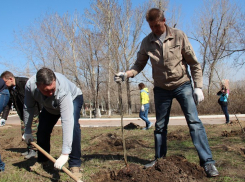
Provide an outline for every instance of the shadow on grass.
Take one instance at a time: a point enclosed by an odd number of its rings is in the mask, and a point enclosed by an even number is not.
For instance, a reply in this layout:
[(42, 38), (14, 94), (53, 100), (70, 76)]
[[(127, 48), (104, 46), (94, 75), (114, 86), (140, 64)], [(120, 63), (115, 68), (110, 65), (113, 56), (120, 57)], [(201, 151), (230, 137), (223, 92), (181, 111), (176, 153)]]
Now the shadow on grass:
[[(58, 173), (57, 170), (53, 169), (53, 166), (51, 170), (51, 168), (43, 168), (43, 172), (44, 171), (49, 174), (52, 175), (56, 174), (56, 179), (52, 178), (53, 177), (46, 176), (40, 172), (39, 174), (37, 171), (30, 171), (30, 167), (34, 165), (37, 161), (37, 158), (31, 158), (17, 163), (13, 163), (13, 166), (18, 167), (20, 170), (21, 168), (26, 170), (27, 171), (31, 172), (43, 178), (49, 179), (52, 182), (58, 182), (59, 180), (59, 178), (57, 174), (55, 173)], [(50, 163), (52, 163), (51, 160)]]
[(15, 163), (13, 163), (13, 166), (15, 166), (21, 169), (22, 168), (26, 170), (26, 171), (30, 171), (30, 166), (33, 166), (37, 161), (37, 159), (35, 158), (31, 158), (26, 160), (26, 158), (25, 160), (23, 156), (23, 161)]
[[(88, 161), (92, 159), (110, 160), (120, 160), (124, 161), (124, 156), (122, 155), (116, 154), (118, 155), (113, 155), (109, 154), (111, 155), (101, 154), (91, 154), (87, 155), (84, 155), (81, 157), (85, 160), (83, 161)], [(143, 159), (133, 156), (127, 156), (127, 160), (128, 162), (139, 163), (143, 165), (144, 165), (152, 161), (153, 160), (147, 160)]]
[(14, 152), (23, 153), (27, 151), (27, 148), (9, 148), (4, 150)]

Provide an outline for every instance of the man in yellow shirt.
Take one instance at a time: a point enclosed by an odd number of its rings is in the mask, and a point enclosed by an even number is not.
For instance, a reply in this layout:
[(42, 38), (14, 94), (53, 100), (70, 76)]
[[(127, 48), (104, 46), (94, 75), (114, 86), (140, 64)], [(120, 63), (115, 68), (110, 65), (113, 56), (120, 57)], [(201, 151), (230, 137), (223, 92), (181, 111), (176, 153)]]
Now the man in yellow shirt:
[(141, 103), (141, 107), (139, 115), (140, 118), (146, 122), (146, 127), (142, 129), (144, 130), (148, 130), (153, 124), (148, 120), (149, 102), (149, 94), (148, 87), (147, 89), (143, 83), (140, 83), (138, 86), (140, 90), (140, 97)]

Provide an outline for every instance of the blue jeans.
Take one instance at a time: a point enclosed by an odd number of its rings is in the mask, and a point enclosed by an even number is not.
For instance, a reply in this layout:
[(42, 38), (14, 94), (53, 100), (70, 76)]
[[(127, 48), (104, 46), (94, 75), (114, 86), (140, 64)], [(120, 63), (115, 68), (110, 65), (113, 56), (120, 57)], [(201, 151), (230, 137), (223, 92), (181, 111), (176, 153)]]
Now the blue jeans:
[(5, 170), (5, 164), (6, 163), (2, 162), (1, 157), (1, 153), (0, 155), (0, 172)]
[[(69, 153), (69, 157), (68, 164), (69, 162), (69, 167), (80, 167), (81, 165), (81, 131), (79, 122), (80, 114), (81, 109), (83, 104), (83, 95), (79, 95), (73, 100), (74, 112), (74, 126), (73, 135), (72, 150), (70, 154)], [(48, 112), (43, 107), (42, 111), (39, 116), (39, 123), (37, 135), (37, 144), (50, 154), (50, 138), (53, 128), (57, 122), (60, 117), (60, 115), (55, 115), (51, 114)], [(41, 152), (38, 152), (38, 162), (43, 162), (48, 161), (48, 157), (47, 159)]]
[(149, 104), (149, 103), (145, 104), (144, 105), (144, 111), (140, 110), (139, 117), (146, 122), (146, 126), (147, 128), (150, 124), (151, 123), (148, 119)]
[(227, 124), (229, 121), (229, 116), (228, 109), (227, 105), (221, 105), (221, 108), (225, 116)]
[[(1, 91), (0, 94), (0, 113), (3, 111), (4, 107), (8, 104), (10, 95), (9, 92), (9, 90), (7, 89), (5, 89)], [(3, 161), (2, 163), (1, 156), (0, 154), (0, 171), (4, 171), (5, 169), (5, 164)]]
[(200, 164), (202, 166), (209, 163), (216, 163), (212, 158), (212, 154), (209, 146), (207, 137), (204, 126), (198, 116), (197, 108), (196, 107), (193, 96), (193, 90), (192, 86), (190, 82), (187, 82), (173, 90), (167, 90), (157, 87), (154, 88), (154, 95), (156, 114), (155, 135), (158, 134), (157, 136), (162, 136), (162, 142), (161, 147), (163, 151), (163, 155), (165, 156), (167, 151), (167, 129), (169, 121), (170, 111), (173, 99), (176, 98), (180, 105), (185, 116), (192, 140), (193, 143), (197, 151), (199, 156)]
[(9, 90), (7, 89), (5, 89), (1, 91), (0, 94), (0, 113), (3, 111), (4, 107), (8, 104), (10, 95), (9, 92)]

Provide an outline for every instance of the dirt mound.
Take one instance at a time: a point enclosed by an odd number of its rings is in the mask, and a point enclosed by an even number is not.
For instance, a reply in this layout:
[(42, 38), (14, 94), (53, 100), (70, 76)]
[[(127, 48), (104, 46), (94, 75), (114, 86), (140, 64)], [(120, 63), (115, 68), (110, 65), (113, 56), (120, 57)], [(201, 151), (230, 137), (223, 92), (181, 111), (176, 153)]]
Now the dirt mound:
[(124, 126), (124, 129), (131, 130), (136, 129), (140, 129), (141, 128), (140, 125), (138, 125), (134, 123), (130, 122), (128, 125)]
[[(89, 148), (85, 149), (86, 151), (90, 150), (91, 152), (92, 150), (99, 151), (109, 151), (114, 152), (123, 151), (122, 137), (114, 133), (115, 134), (109, 133), (105, 133), (107, 134), (101, 134), (96, 136), (92, 138), (90, 142), (91, 144)], [(125, 139), (125, 143), (127, 151), (128, 150), (133, 149), (139, 147), (148, 147), (148, 146), (145, 141), (141, 140), (131, 139)]]
[(145, 182), (154, 182), (158, 181), (171, 182), (182, 182), (186, 181), (191, 182), (203, 182), (206, 175), (202, 167), (195, 164), (189, 162), (182, 156), (171, 156), (166, 158), (158, 160), (156, 164), (152, 167), (144, 170), (142, 165), (133, 164), (129, 164), (129, 166), (117, 171), (110, 171), (106, 172), (106, 171), (96, 174), (92, 179), (92, 181), (105, 182), (119, 181), (128, 182), (140, 181)]
[[(229, 132), (225, 130), (225, 131), (222, 132), (222, 136), (224, 137), (228, 137), (241, 136), (244, 134), (242, 130), (232, 130)], [(245, 128), (242, 129), (245, 131)]]
[(237, 120), (230, 120), (229, 124), (228, 123), (228, 127), (230, 125), (231, 126), (234, 125), (232, 126), (236, 125), (240, 125), (239, 121)]

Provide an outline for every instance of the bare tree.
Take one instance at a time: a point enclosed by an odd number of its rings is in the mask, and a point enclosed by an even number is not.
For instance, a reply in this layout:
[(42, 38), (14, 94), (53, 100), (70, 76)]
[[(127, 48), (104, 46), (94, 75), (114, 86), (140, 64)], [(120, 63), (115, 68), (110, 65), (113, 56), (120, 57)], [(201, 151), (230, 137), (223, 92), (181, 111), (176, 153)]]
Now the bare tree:
[(208, 77), (208, 95), (210, 95), (210, 91), (213, 84), (214, 74), (218, 74), (217, 67), (216, 67), (218, 63), (223, 61), (227, 56), (230, 56), (230, 52), (226, 52), (233, 44), (233, 34), (234, 30), (233, 28), (237, 22), (238, 14), (238, 10), (235, 4), (229, 0), (216, 0), (212, 1), (204, 0), (204, 4), (200, 10), (195, 23), (196, 27), (196, 31), (192, 34), (194, 38), (193, 39), (199, 42), (201, 46), (200, 47), (200, 52), (202, 56), (202, 70), (204, 75)]
[(233, 27), (235, 31), (234, 33), (236, 36), (234, 38), (234, 46), (232, 50), (226, 50), (230, 52), (231, 52), (231, 54), (235, 53), (234, 63), (237, 68), (242, 68), (245, 64), (245, 60), (244, 56), (245, 52), (245, 18), (245, 12), (241, 12), (238, 18), (238, 23)]
[(112, 78), (111, 69), (111, 61), (112, 63), (110, 49), (111, 51), (111, 36), (113, 27), (113, 23), (115, 22), (116, 17), (112, 15), (116, 15), (115, 6), (116, 8), (115, 0), (93, 0), (90, 9), (85, 11), (85, 13), (88, 23), (94, 27), (94, 31), (99, 32), (105, 40), (106, 43), (104, 49), (104, 56), (105, 56), (107, 61), (106, 61), (107, 69), (106, 82), (107, 80), (107, 104), (108, 114), (110, 117), (111, 113), (111, 88), (110, 90), (111, 84), (111, 76)]
[[(138, 50), (140, 44), (139, 39), (140, 35), (142, 34), (141, 30), (145, 19), (145, 14), (148, 6), (146, 4), (142, 4), (142, 6), (138, 6), (137, 8), (132, 9), (132, 4), (130, 0), (126, 0), (124, 1), (123, 2), (123, 6), (120, 10), (118, 7), (118, 16), (116, 20), (117, 20), (113, 35), (114, 36), (113, 41), (113, 47), (117, 47), (117, 49), (114, 49), (114, 54), (113, 54), (115, 62), (113, 62), (117, 65), (114, 65), (117, 71), (122, 70), (129, 70), (135, 59), (135, 56)], [(131, 93), (130, 84), (129, 80), (126, 81), (127, 103), (127, 110), (128, 114), (132, 114), (131, 106), (132, 108), (131, 97)]]

